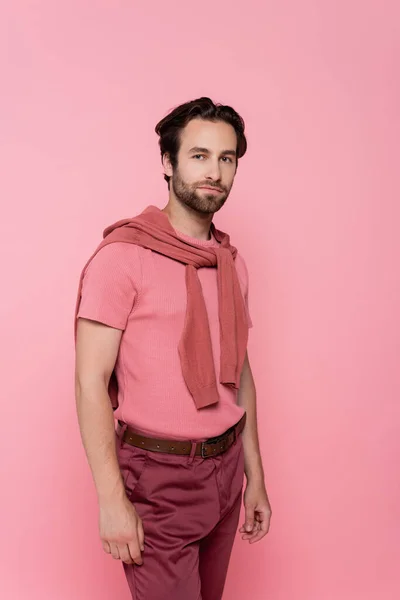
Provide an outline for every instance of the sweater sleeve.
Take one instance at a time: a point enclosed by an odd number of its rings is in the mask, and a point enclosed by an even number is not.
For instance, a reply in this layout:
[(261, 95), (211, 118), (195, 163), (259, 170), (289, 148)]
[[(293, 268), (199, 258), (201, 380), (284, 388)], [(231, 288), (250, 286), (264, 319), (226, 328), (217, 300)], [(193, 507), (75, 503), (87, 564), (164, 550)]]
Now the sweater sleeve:
[(252, 321), (249, 308), (249, 277), (246, 263), (243, 257), (238, 252), (235, 260), (235, 264), (245, 303), (248, 325), (249, 328), (253, 327)]
[(124, 242), (113, 242), (104, 246), (96, 253), (87, 266), (83, 277), (81, 298), (77, 316), (97, 321), (118, 329), (125, 330), (129, 316), (135, 304), (140, 289), (141, 277), (140, 259), (137, 246), (133, 244)]

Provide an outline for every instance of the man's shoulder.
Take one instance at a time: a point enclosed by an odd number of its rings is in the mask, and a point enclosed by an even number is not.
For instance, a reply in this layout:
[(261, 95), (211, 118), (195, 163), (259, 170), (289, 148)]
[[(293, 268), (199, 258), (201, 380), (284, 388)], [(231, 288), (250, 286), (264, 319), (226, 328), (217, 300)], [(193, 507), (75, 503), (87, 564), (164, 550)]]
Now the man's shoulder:
[(245, 259), (241, 251), (237, 250), (236, 255), (235, 261), (236, 265), (241, 267), (247, 269), (247, 264)]
[(119, 260), (126, 258), (134, 258), (139, 257), (141, 249), (140, 246), (132, 242), (123, 241), (117, 240), (119, 241), (112, 241), (104, 243), (98, 245), (96, 249), (92, 255), (93, 259), (110, 261)]
[(141, 262), (141, 247), (133, 243), (122, 241), (113, 241), (105, 244), (99, 244), (90, 256), (84, 268), (84, 273), (91, 272), (102, 273), (106, 274), (113, 270), (116, 273), (134, 273), (135, 267), (140, 268)]
[(235, 261), (235, 265), (236, 269), (239, 279), (247, 285), (248, 285), (249, 274), (246, 262), (241, 252), (237, 251)]

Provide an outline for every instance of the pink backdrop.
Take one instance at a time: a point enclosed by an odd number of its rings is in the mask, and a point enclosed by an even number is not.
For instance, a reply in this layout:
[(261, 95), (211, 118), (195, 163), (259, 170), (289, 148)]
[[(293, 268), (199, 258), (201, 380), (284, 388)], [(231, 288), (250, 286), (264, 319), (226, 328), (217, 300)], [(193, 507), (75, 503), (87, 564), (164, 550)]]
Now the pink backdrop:
[(225, 595), (226, 600), (393, 600), (400, 597), (399, 389), (399, 186), (396, 170), (399, 158), (399, 11), (396, 1), (316, 0), (279, 0), (220, 3), (140, 2), (12, 0), (2, 3), (0, 19), (1, 80), (0, 141), (2, 244), (1, 356), (2, 376), (0, 597), (5, 600), (101, 600), (129, 598), (121, 566), (103, 553), (98, 539), (96, 501), (77, 426), (74, 401), (73, 312), (79, 272), (107, 223), (135, 214), (150, 202), (162, 206), (166, 201), (154, 125), (172, 106), (203, 94), (233, 105), (246, 119), (250, 150), (241, 162), (233, 193), (215, 223), (230, 232), (249, 264), (253, 327), (249, 350), (258, 389), (260, 438), (273, 514), (270, 534), (257, 546), (236, 540)]

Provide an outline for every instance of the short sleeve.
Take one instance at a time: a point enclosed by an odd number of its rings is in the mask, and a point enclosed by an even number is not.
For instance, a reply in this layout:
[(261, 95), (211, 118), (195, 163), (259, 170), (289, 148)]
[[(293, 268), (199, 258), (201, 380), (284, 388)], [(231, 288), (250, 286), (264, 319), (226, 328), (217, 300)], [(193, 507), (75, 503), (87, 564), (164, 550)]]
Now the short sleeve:
[(128, 318), (134, 306), (141, 283), (141, 275), (140, 260), (137, 245), (125, 242), (113, 242), (104, 246), (96, 253), (87, 266), (83, 276), (81, 298), (77, 316), (97, 321), (118, 329), (124, 330), (127, 325)]
[(241, 255), (237, 253), (235, 261), (235, 264), (242, 291), (244, 297), (247, 316), (248, 326), (249, 328), (253, 327), (252, 321), (249, 308), (249, 279), (247, 267), (245, 261)]

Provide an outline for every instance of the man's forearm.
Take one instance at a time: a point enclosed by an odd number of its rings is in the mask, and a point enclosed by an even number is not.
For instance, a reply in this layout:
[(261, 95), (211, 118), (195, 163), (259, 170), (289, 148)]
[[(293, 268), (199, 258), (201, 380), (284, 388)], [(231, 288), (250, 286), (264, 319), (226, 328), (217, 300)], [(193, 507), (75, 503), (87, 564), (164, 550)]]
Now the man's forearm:
[(259, 444), (257, 424), (256, 390), (247, 354), (242, 371), (240, 387), (238, 394), (238, 404), (246, 410), (246, 424), (242, 434), (245, 460), (245, 473), (248, 480), (263, 482), (264, 476)]
[(100, 381), (84, 385), (76, 382), (76, 402), (78, 418), (83, 443), (94, 480), (99, 502), (107, 502), (123, 496), (125, 491), (117, 459), (115, 441), (115, 430), (113, 412), (109, 395), (104, 383)]

